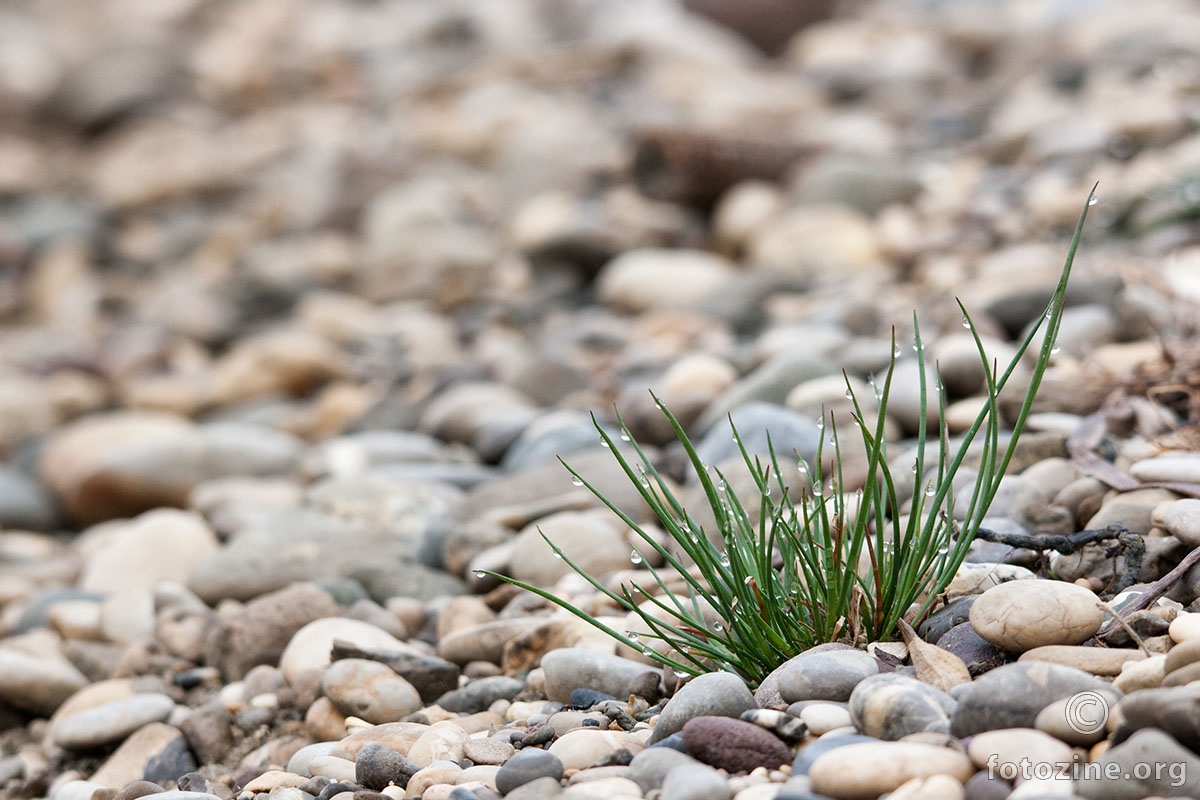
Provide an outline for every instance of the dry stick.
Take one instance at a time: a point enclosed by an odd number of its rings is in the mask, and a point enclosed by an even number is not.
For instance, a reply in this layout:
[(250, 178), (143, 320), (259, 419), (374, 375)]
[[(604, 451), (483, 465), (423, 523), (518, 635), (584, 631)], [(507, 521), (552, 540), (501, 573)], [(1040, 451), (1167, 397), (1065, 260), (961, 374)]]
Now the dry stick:
[(1102, 630), (1098, 632), (1097, 637), (1102, 637), (1108, 634), (1118, 623), (1118, 618), (1125, 618), (1138, 611), (1148, 608), (1161, 597), (1177, 582), (1181, 579), (1188, 569), (1200, 561), (1200, 546), (1190, 552), (1179, 564), (1162, 578), (1151, 585), (1134, 600), (1122, 608), (1120, 617), (1114, 616), (1114, 620), (1109, 622)]

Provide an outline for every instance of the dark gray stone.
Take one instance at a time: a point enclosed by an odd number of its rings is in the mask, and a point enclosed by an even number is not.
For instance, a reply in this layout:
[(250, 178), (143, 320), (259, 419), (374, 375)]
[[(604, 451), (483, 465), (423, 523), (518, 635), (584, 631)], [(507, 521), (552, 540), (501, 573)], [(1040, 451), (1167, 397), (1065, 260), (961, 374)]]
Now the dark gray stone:
[(1200, 690), (1183, 686), (1172, 687), (1140, 690), (1122, 698), (1119, 703), (1123, 719), (1122, 727), (1132, 731), (1148, 728), (1160, 728), (1184, 746), (1200, 751)]
[(438, 699), (437, 704), (446, 710), (456, 713), (475, 713), (486, 710), (498, 699), (511, 700), (524, 688), (524, 683), (517, 679), (505, 676), (493, 676), (474, 680), (465, 686), (447, 693)]
[(968, 622), (954, 626), (937, 641), (937, 646), (950, 652), (962, 659), (972, 677), (977, 677), (1007, 663), (1013, 655), (983, 639)]
[(1095, 691), (1114, 700), (1120, 695), (1107, 683), (1079, 669), (1049, 663), (1025, 662), (1009, 664), (995, 669), (976, 679), (957, 696), (958, 703), (951, 718), (951, 734), (960, 738), (985, 731), (1008, 728), (1032, 728), (1039, 712), (1051, 703), (1083, 691)]
[[(186, 738), (182, 734), (175, 737), (148, 759), (143, 775), (145, 780), (161, 784), (176, 780), (180, 781), (180, 788), (184, 788), (182, 782), (191, 775), (196, 775), (197, 764), (187, 744)], [(210, 792), (207, 781), (205, 781), (202, 788), (194, 788), (190, 791)]]
[(379, 742), (369, 742), (361, 748), (355, 759), (355, 778), (358, 783), (370, 789), (381, 790), (393, 783), (402, 788), (406, 787), (411, 776), (418, 771), (419, 767), (404, 756)]
[(501, 793), (507, 796), (515, 789), (538, 779), (550, 778), (556, 783), (562, 778), (564, 769), (562, 761), (556, 756), (544, 750), (529, 748), (521, 750), (507, 760), (496, 773), (496, 787)]
[(935, 643), (955, 626), (960, 625), (969, 621), (969, 610), (979, 595), (969, 595), (958, 598), (932, 614), (918, 626), (917, 631), (921, 638), (926, 641)]
[[(1150, 728), (1135, 732), (1127, 741), (1113, 747), (1100, 758), (1092, 771), (1085, 770), (1074, 786), (1079, 795), (1090, 800), (1139, 800), (1145, 797), (1200, 797), (1200, 757), (1161, 730)], [(1109, 765), (1115, 765), (1109, 773)]]

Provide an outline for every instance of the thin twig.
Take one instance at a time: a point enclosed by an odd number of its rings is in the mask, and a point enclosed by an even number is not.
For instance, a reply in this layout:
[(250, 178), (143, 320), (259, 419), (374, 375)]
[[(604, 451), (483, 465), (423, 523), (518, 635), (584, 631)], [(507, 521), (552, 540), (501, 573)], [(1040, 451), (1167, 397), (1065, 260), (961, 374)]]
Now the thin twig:
[(1097, 633), (1098, 638), (1107, 635), (1117, 624), (1117, 618), (1127, 618), (1135, 612), (1146, 609), (1152, 605), (1178, 582), (1191, 567), (1200, 561), (1200, 546), (1190, 552), (1178, 565), (1162, 578), (1152, 584), (1135, 599), (1121, 609), (1121, 616), (1114, 615), (1114, 619)]

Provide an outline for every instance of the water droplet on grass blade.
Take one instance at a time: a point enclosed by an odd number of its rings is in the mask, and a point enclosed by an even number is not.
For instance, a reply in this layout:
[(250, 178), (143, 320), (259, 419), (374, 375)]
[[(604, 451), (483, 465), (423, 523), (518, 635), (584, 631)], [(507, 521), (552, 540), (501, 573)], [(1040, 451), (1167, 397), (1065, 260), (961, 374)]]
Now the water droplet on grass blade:
[(486, 571), (479, 569), (473, 571), (474, 577), (478, 579), (486, 578), (487, 574)]
[(727, 567), (730, 565), (730, 561), (727, 555), (723, 553), (719, 558), (719, 562), (722, 567)]
[(628, 432), (623, 431), (620, 435), (620, 439), (625, 442), (631, 442), (631, 438)]
[(973, 327), (971, 320), (968, 316), (964, 315), (962, 318), (962, 327), (969, 330)]
[(718, 621), (713, 623), (713, 630), (717, 632), (721, 632), (725, 629), (721, 622)]
[(1088, 199), (1088, 206), (1093, 206), (1097, 204), (1098, 200), (1097, 196), (1095, 194), (1091, 194)]
[(634, 565), (639, 565), (643, 563), (643, 558), (641, 554), (635, 549), (631, 551), (630, 560)]
[(640, 634), (632, 631), (626, 631), (626, 637), (629, 641), (637, 643), (640, 639)]
[(573, 485), (577, 487), (581, 487), (584, 485), (584, 481), (578, 476), (573, 476), (572, 481)]
[(1057, 354), (1061, 352), (1061, 347), (1056, 344), (1051, 348), (1050, 353), (1052, 355)]
[(563, 555), (559, 552), (555, 552), (554, 555), (555, 559), (559, 559), (559, 560), (563, 559)]

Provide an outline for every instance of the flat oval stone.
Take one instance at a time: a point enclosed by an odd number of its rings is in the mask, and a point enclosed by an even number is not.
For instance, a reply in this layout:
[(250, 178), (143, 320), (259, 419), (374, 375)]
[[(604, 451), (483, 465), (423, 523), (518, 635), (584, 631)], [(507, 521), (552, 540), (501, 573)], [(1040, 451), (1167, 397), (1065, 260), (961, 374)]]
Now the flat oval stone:
[[(1169, 533), (1192, 548), (1200, 546), (1200, 499), (1186, 498), (1159, 506), (1152, 514), (1152, 521), (1163, 528)], [(1200, 481), (1200, 477), (1194, 480)]]
[(1200, 639), (1200, 613), (1181, 613), (1169, 624), (1168, 633), (1171, 639), (1178, 643), (1195, 639)]
[(969, 615), (971, 625), (982, 638), (1003, 649), (1021, 652), (1045, 645), (1079, 645), (1096, 634), (1102, 624), (1104, 614), (1098, 598), (1093, 592), (1076, 585), (1053, 580), (1035, 580), (1004, 583), (989, 589), (972, 605)]
[(699, 716), (687, 722), (682, 729), (683, 741), (688, 754), (705, 763), (732, 773), (749, 772), (759, 767), (774, 769), (792, 760), (791, 750), (774, 734), (755, 724), (736, 719), (716, 716)]
[(69, 750), (85, 750), (123, 740), (139, 728), (153, 722), (164, 722), (175, 708), (174, 701), (168, 696), (158, 693), (140, 693), (132, 696), (111, 701), (67, 716), (57, 721), (52, 730), (52, 738), (57, 745)]
[(620, 749), (624, 749), (635, 755), (646, 747), (640, 739), (634, 735), (616, 731), (579, 729), (568, 733), (556, 740), (547, 751), (558, 757), (565, 769), (586, 769), (605, 757)]
[(578, 688), (589, 688), (618, 697), (623, 696), (631, 682), (646, 673), (658, 674), (662, 668), (610, 654), (581, 648), (571, 647), (549, 651), (542, 659), (541, 666), (545, 675), (547, 699), (569, 704), (572, 691)]
[(975, 771), (970, 759), (961, 752), (928, 744), (904, 742), (870, 742), (849, 745), (832, 750), (818, 757), (808, 772), (815, 793), (845, 800), (874, 800), (881, 795), (895, 790), (909, 780), (937, 775), (948, 775), (964, 783)]
[(502, 765), (517, 752), (509, 742), (491, 738), (469, 738), (463, 745), (463, 756), (477, 765)]
[(1018, 662), (1042, 661), (1075, 668), (1097, 676), (1112, 677), (1120, 674), (1125, 664), (1132, 661), (1144, 660), (1147, 656), (1141, 650), (1060, 645), (1047, 645), (1028, 650), (1019, 657)]
[(1032, 762), (1069, 763), (1072, 759), (1071, 746), (1041, 731), (1027, 728), (1013, 728), (983, 732), (972, 737), (967, 745), (967, 754), (978, 769), (988, 769), (989, 761), (1018, 764), (1023, 759)]
[(847, 701), (857, 683), (870, 676), (878, 674), (879, 664), (873, 656), (859, 650), (832, 650), (824, 652), (799, 655), (790, 660), (778, 674), (778, 688), (784, 702), (790, 703), (805, 700)]

